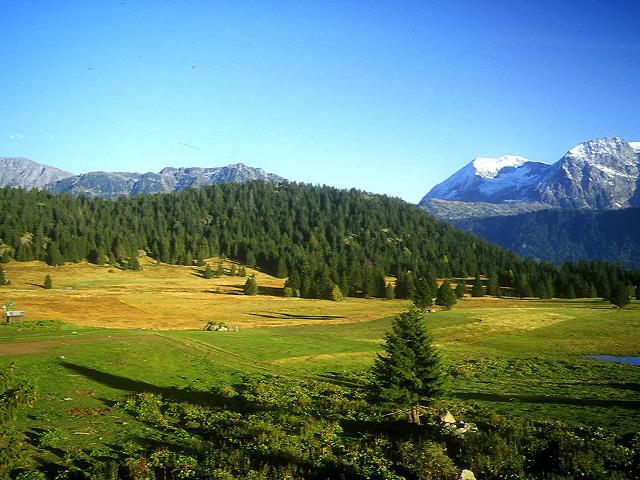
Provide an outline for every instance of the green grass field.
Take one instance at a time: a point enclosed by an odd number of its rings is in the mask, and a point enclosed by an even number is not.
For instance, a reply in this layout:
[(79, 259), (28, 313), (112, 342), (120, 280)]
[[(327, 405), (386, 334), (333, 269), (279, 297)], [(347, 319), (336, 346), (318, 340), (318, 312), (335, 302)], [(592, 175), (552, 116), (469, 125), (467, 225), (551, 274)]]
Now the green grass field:
[[(72, 448), (108, 449), (136, 438), (151, 440), (157, 433), (133, 418), (115, 404), (132, 393), (151, 392), (195, 403), (213, 402), (211, 388), (236, 383), (246, 374), (269, 374), (351, 383), (370, 366), (390, 321), (382, 300), (361, 301), (370, 306), (369, 320), (337, 321), (324, 319), (316, 308), (301, 325), (303, 314), (297, 309), (289, 314), (298, 320), (290, 326), (281, 326), (288, 313), (281, 303), (273, 326), (257, 325), (234, 332), (206, 332), (197, 330), (141, 329), (111, 329), (47, 320), (0, 326), (0, 364), (16, 363), (19, 373), (35, 384), (38, 393), (33, 408), (24, 408), (13, 425), (28, 436), (34, 462), (56, 461)], [(636, 301), (623, 311), (598, 300), (548, 301), (483, 298), (463, 300), (454, 310), (427, 314), (426, 321), (440, 349), (450, 377), (446, 402), (476, 402), (500, 413), (536, 419), (560, 419), (573, 424), (587, 423), (609, 427), (620, 433), (640, 431), (640, 367), (592, 360), (583, 357), (591, 354), (640, 355), (640, 303)], [(260, 312), (274, 311), (267, 298)]]

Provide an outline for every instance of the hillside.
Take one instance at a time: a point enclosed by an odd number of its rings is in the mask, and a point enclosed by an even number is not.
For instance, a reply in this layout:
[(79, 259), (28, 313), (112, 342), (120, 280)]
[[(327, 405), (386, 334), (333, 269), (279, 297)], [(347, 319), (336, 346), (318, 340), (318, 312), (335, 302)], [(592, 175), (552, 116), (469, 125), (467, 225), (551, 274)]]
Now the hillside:
[(398, 199), (356, 191), (289, 183), (257, 182), (226, 184), (174, 193), (119, 198), (115, 201), (6, 188), (0, 191), (0, 242), (4, 259), (13, 258), (20, 261), (41, 260), (53, 265), (85, 259), (99, 265), (106, 263), (127, 267), (141, 251), (160, 261), (174, 264), (193, 265), (195, 261), (214, 256), (230, 258), (287, 280), (293, 294), (308, 298), (332, 298), (336, 285), (345, 296), (384, 297), (388, 275), (397, 276), (396, 298), (408, 298), (418, 281), (434, 294), (436, 278), (463, 277), (479, 274), (488, 277), (491, 288), (521, 286), (518, 295), (531, 296), (530, 286), (545, 285), (539, 291), (548, 296), (553, 289), (558, 296), (587, 295), (595, 289), (604, 297), (611, 282), (622, 280), (631, 285), (640, 284), (637, 274), (611, 266), (573, 266), (567, 271), (525, 260), (513, 253), (436, 219), (423, 210)]
[(560, 263), (566, 260), (603, 260), (640, 268), (640, 207), (620, 210), (599, 211), (562, 210), (558, 209), (524, 213), (516, 215), (454, 220), (453, 223), (488, 240), (511, 250), (520, 255)]

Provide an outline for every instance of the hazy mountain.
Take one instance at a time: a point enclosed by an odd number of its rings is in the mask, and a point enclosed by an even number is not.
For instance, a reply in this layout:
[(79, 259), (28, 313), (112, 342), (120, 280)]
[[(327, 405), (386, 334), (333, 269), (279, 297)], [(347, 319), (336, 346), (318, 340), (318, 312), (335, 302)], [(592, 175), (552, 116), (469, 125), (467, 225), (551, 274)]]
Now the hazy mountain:
[(227, 183), (236, 183), (254, 180), (261, 180), (277, 182), (283, 181), (283, 178), (259, 168), (249, 167), (243, 164), (235, 164), (222, 167), (210, 168), (177, 168), (169, 167), (162, 169), (159, 173), (93, 172), (72, 176), (50, 184), (46, 188), (51, 191), (58, 193), (68, 193), (109, 198), (116, 198), (122, 195), (129, 195), (160, 193), (165, 193), (214, 184)]
[(4, 186), (19, 187), (29, 189), (38, 188), (42, 188), (46, 185), (61, 180), (74, 174), (62, 170), (35, 162), (26, 158), (18, 157), (0, 157), (0, 186)]
[[(591, 140), (580, 144), (570, 150), (554, 164), (532, 162), (523, 157), (515, 156), (505, 156), (497, 158), (478, 157), (443, 182), (436, 186), (421, 200), (420, 205), (436, 213), (438, 209), (449, 212), (448, 218), (468, 216), (477, 216), (482, 209), (476, 202), (510, 206), (497, 207), (497, 211), (489, 214), (513, 214), (512, 204), (520, 204), (523, 209), (525, 204), (574, 209), (614, 209), (640, 205), (640, 179), (639, 170), (640, 142), (627, 142), (620, 138), (612, 137)], [(455, 201), (460, 203), (443, 208), (443, 201)], [(433, 199), (440, 199), (440, 203), (434, 206)]]

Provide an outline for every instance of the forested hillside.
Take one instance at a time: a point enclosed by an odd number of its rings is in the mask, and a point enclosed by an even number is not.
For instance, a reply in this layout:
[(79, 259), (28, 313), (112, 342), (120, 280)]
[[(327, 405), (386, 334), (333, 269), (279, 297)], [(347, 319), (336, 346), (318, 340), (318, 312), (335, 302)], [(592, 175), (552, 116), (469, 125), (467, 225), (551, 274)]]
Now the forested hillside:
[(602, 297), (612, 282), (623, 281), (630, 286), (639, 284), (638, 274), (605, 264), (574, 265), (559, 269), (550, 265), (523, 260), (511, 252), (437, 220), (419, 208), (397, 199), (356, 191), (289, 183), (277, 185), (263, 182), (228, 184), (175, 193), (106, 200), (8, 188), (0, 189), (0, 238), (4, 248), (4, 259), (12, 257), (20, 261), (39, 259), (53, 265), (85, 259), (98, 264), (125, 262), (142, 250), (162, 262), (187, 264), (216, 255), (225, 256), (289, 279), (288, 285), (302, 296), (329, 298), (336, 284), (347, 295), (384, 296), (385, 274), (398, 275), (399, 283), (396, 289), (400, 297), (409, 295), (414, 283), (423, 278), (433, 288), (436, 277), (487, 275), (492, 286), (515, 286), (517, 295), (528, 296), (540, 289), (542, 296), (568, 296), (595, 292)]
[(509, 216), (460, 220), (452, 222), (490, 241), (505, 247), (521, 255), (559, 263), (565, 260), (596, 259), (619, 263), (629, 266), (640, 267), (640, 207), (621, 210), (605, 211), (548, 210)]

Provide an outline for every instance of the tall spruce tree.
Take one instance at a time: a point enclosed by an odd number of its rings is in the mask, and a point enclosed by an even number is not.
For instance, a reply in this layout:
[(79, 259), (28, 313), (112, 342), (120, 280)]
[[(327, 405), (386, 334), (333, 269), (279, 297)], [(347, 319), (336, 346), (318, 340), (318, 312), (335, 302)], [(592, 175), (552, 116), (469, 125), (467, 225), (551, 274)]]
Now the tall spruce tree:
[(456, 299), (460, 299), (464, 297), (466, 290), (466, 284), (464, 280), (461, 280), (457, 282), (454, 292), (455, 291)]
[(413, 293), (411, 299), (416, 307), (421, 310), (425, 310), (425, 309), (433, 304), (433, 295), (430, 282), (427, 278), (421, 277), (416, 281), (413, 289)]
[(53, 288), (52, 279), (50, 275), (48, 274), (47, 273), (44, 279), (43, 287), (46, 289), (51, 289)]
[(8, 281), (5, 274), (4, 268), (0, 264), (0, 286), (7, 285)]
[(207, 264), (202, 272), (202, 274), (205, 279), (209, 279), (213, 278), (214, 274), (209, 264)]
[(483, 297), (485, 293), (483, 285), (479, 274), (475, 276), (474, 283), (474, 284), (472, 288), (472, 297)]
[(457, 299), (455, 293), (451, 287), (449, 280), (444, 280), (438, 289), (435, 301), (436, 305), (443, 306), (446, 308), (450, 308), (457, 303)]
[(630, 291), (628, 287), (622, 282), (616, 282), (611, 289), (611, 293), (610, 298), (611, 303), (620, 308), (624, 308), (630, 303), (631, 299)]
[(378, 355), (373, 366), (371, 380), (368, 386), (368, 392), (372, 401), (382, 403), (386, 408), (406, 411), (410, 422), (420, 424), (420, 406), (431, 402), (443, 392), (445, 375), (440, 362), (440, 358), (431, 336), (424, 325), (422, 312), (415, 308), (402, 314), (393, 320), (390, 332), (386, 334), (383, 347), (384, 353)]
[(247, 280), (245, 283), (243, 290), (246, 295), (256, 295), (258, 292), (258, 287), (257, 280), (255, 276), (256, 275), (251, 275)]

